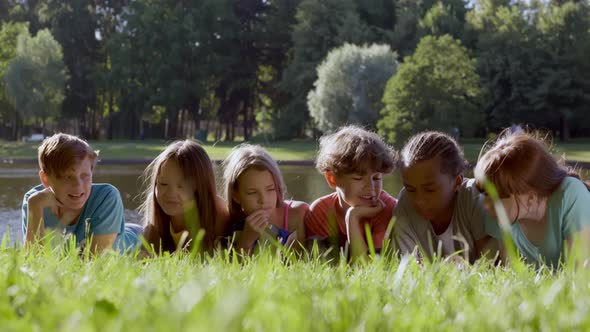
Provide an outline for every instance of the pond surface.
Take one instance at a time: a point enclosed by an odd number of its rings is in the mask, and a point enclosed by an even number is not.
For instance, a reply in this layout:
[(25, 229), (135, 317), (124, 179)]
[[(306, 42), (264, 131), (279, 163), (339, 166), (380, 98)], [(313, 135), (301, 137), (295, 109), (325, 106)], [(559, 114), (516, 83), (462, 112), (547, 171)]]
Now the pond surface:
[[(40, 183), (37, 164), (1, 164), (0, 169), (0, 240), (9, 227), (11, 241), (22, 241), (22, 234), (20, 230), (21, 220), (21, 208), (23, 196), (28, 190)], [(136, 210), (141, 203), (139, 196), (141, 192), (142, 180), (141, 176), (146, 165), (98, 165), (95, 171), (93, 179), (94, 183), (110, 183), (119, 189), (124, 203), (127, 221), (138, 222), (140, 217)], [(287, 198), (305, 201), (310, 203), (315, 199), (331, 192), (322, 175), (312, 166), (281, 166), (281, 170), (287, 186)], [(397, 196), (401, 186), (398, 172), (384, 177), (384, 189), (393, 196)], [(220, 176), (217, 176), (218, 188), (221, 188)]]

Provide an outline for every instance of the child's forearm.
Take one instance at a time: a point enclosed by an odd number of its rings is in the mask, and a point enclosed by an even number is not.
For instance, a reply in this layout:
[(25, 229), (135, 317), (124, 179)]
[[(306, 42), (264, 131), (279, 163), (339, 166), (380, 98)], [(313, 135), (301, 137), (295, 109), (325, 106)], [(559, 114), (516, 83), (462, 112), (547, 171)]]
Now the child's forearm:
[(260, 236), (259, 234), (254, 232), (250, 232), (246, 230), (244, 230), (240, 235), (237, 240), (236, 247), (238, 251), (238, 252), (243, 251), (249, 254), (255, 242)]
[(45, 230), (43, 216), (43, 210), (44, 209), (29, 205), (27, 212), (27, 229), (25, 243), (32, 243), (44, 236)]
[(356, 260), (362, 257), (366, 257), (368, 249), (363, 234), (363, 230), (360, 221), (352, 221), (349, 228), (350, 231), (349, 236), (350, 240), (351, 256), (352, 260)]
[(351, 253), (351, 259), (356, 260), (361, 257), (365, 257), (368, 249), (363, 235), (363, 229), (360, 217), (356, 215), (353, 211), (353, 209), (349, 209), (345, 217), (345, 220), (347, 228), (347, 235)]

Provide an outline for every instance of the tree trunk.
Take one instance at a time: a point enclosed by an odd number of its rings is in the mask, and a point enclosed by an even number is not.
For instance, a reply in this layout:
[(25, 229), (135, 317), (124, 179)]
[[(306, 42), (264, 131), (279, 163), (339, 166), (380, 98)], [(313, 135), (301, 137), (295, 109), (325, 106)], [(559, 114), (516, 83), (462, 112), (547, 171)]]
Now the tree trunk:
[(559, 137), (561, 142), (565, 142), (565, 141), (569, 140), (569, 131), (568, 120), (567, 111), (563, 111), (561, 112), (560, 113), (560, 128)]
[(249, 103), (245, 102), (244, 101), (243, 112), (243, 128), (244, 140), (247, 141), (250, 139), (250, 122), (249, 111), (250, 107)]
[(178, 111), (176, 108), (172, 107), (168, 107), (168, 129), (167, 134), (165, 138), (168, 139), (175, 139), (177, 138), (178, 122)]
[(12, 136), (13, 140), (18, 141), (20, 137), (20, 129), (19, 122), (20, 118), (18, 112), (15, 107), (14, 114), (14, 123), (12, 132)]
[(112, 92), (109, 92), (108, 103), (109, 103), (108, 124), (108, 130), (107, 137), (108, 135), (108, 140), (113, 140), (113, 128), (114, 118), (113, 114), (114, 110), (113, 107), (114, 97)]

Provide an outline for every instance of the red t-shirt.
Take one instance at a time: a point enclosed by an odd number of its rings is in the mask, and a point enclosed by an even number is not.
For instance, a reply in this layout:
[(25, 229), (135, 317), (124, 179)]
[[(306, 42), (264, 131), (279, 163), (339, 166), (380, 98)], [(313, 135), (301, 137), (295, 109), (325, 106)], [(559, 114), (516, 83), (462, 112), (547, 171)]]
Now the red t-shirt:
[[(323, 238), (332, 237), (337, 237), (340, 246), (342, 246), (347, 242), (347, 237), (345, 219), (345, 214), (338, 209), (338, 194), (336, 192), (322, 197), (315, 200), (311, 205), (305, 218), (306, 238), (317, 237)], [(388, 226), (392, 218), (393, 209), (398, 201), (383, 190), (379, 197), (385, 204), (385, 208), (376, 216), (370, 219), (364, 221), (369, 224), (374, 245), (374, 248), (379, 249), (383, 247), (384, 236)]]

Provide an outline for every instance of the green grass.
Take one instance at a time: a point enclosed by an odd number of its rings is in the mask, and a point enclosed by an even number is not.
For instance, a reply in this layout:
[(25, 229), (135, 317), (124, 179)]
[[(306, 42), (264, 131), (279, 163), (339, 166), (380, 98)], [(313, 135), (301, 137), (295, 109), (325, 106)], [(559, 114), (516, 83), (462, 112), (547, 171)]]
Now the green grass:
[[(144, 142), (134, 141), (115, 141), (111, 142), (105, 141), (91, 141), (92, 148), (100, 150), (100, 158), (113, 160), (122, 159), (139, 159), (152, 160), (166, 147), (166, 141), (148, 141)], [(312, 140), (297, 140), (293, 141), (273, 142), (262, 144), (276, 160), (313, 160), (317, 151), (318, 143)], [(40, 143), (29, 143), (0, 141), (0, 158), (13, 159), (17, 158), (28, 159), (36, 159), (37, 148)], [(564, 155), (567, 160), (583, 162), (590, 162), (590, 143), (583, 140), (574, 140), (570, 143), (556, 144), (556, 152), (559, 156)], [(205, 148), (211, 158), (215, 160), (223, 160), (238, 143), (224, 142), (217, 143), (206, 143)], [(466, 157), (471, 163), (476, 161), (484, 140), (470, 140), (463, 144)]]
[(442, 262), (416, 264), (413, 259), (381, 258), (362, 265), (350, 266), (343, 262), (329, 263), (317, 258), (313, 258), (285, 263), (268, 251), (239, 264), (222, 253), (213, 258), (192, 260), (186, 255), (141, 260), (131, 257), (101, 256), (88, 261), (56, 249), (35, 253), (3, 248), (0, 252), (0, 319), (3, 331), (237, 331), (345, 331), (402, 330), (406, 331), (553, 330), (587, 330), (590, 326), (590, 273), (587, 269), (555, 272), (527, 269), (519, 273), (510, 268), (497, 268), (487, 263), (465, 266)]
[[(166, 141), (148, 141), (144, 142), (136, 141), (90, 141), (91, 146), (95, 149), (100, 150), (100, 158), (105, 159), (138, 159), (153, 160), (166, 146)], [(303, 141), (275, 142), (265, 145), (272, 157), (278, 160), (314, 160), (317, 147), (317, 143), (311, 140)], [(37, 159), (37, 149), (40, 143), (32, 143), (0, 141), (0, 158), (16, 159), (20, 158), (25, 159)], [(223, 160), (237, 143), (219, 142), (217, 143), (208, 143), (204, 146), (211, 159), (218, 160)]]
[[(559, 144), (555, 144), (553, 148), (555, 155), (562, 157), (569, 161), (586, 162), (590, 162), (590, 143), (586, 143), (576, 140), (571, 142)], [(466, 159), (471, 162), (476, 162), (484, 141), (480, 142), (471, 142), (463, 144), (464, 151)]]

